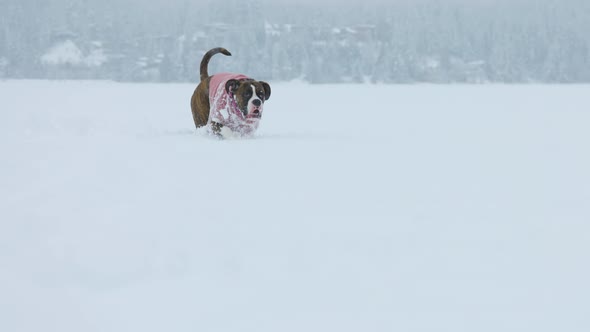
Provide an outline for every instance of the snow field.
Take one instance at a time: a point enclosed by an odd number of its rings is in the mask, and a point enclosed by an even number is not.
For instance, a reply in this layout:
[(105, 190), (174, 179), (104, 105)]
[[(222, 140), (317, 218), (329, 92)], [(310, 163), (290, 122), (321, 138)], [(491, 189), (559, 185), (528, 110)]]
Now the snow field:
[(194, 131), (188, 102), (196, 84), (129, 84), (98, 82), (0, 81), (0, 148), (2, 152), (0, 186), (0, 330), (5, 331), (504, 331), (587, 331), (590, 327), (587, 300), (590, 296), (588, 258), (590, 250), (590, 158), (587, 152), (590, 97), (588, 86), (434, 85), (315, 85), (270, 82), (273, 89), (256, 138), (220, 141)]

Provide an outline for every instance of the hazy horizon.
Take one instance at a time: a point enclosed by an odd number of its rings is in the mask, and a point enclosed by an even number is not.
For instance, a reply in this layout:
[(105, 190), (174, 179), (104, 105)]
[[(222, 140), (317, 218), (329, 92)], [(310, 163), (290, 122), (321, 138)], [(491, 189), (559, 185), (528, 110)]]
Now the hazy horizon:
[(6, 5), (0, 15), (0, 78), (34, 78), (109, 79), (128, 81), (194, 81), (198, 75), (197, 63), (204, 52), (211, 47), (224, 46), (239, 55), (222, 63), (213, 63), (214, 70), (242, 70), (268, 80), (287, 80), (300, 79), (316, 83), (367, 82), (433, 82), (440, 83), (463, 82), (590, 82), (590, 1), (578, 0), (561, 1), (555, 0), (397, 0), (393, 1), (373, 0), (324, 1), (262, 0), (246, 2), (239, 0), (214, 1), (160, 0), (146, 2), (139, 0), (107, 0), (101, 1), (59, 0), (48, 2), (33, 0), (3, 0)]

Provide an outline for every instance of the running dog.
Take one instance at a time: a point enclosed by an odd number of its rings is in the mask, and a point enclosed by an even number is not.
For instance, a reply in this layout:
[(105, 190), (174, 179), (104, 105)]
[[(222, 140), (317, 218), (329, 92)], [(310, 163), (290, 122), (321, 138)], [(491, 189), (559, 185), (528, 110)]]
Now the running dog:
[(221, 137), (239, 136), (239, 137), (252, 135), (258, 127), (262, 116), (264, 103), (271, 96), (271, 89), (269, 83), (258, 81), (241, 74), (221, 73), (209, 76), (208, 71), (208, 65), (212, 56), (219, 53), (230, 56), (230, 52), (224, 48), (213, 48), (205, 54), (200, 65), (200, 77), (201, 81), (193, 93), (191, 100), (191, 109), (196, 129), (207, 125), (209, 131), (216, 136)]

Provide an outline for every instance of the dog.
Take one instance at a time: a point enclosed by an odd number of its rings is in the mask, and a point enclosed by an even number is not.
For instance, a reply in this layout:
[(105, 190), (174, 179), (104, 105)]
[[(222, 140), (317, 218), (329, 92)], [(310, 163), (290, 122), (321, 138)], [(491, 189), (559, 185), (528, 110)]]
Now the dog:
[(270, 85), (263, 81), (257, 81), (242, 74), (220, 73), (209, 77), (208, 66), (211, 57), (219, 53), (230, 56), (230, 52), (224, 48), (219, 47), (210, 50), (204, 55), (200, 64), (200, 81), (191, 98), (191, 108), (194, 122), (197, 129), (208, 125), (208, 131), (219, 138), (251, 136), (257, 129), (263, 112), (264, 102), (270, 98), (271, 92)]

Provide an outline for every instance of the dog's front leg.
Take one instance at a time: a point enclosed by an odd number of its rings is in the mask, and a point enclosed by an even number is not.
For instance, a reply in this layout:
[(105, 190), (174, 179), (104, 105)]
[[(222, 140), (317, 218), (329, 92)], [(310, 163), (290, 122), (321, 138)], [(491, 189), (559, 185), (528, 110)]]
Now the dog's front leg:
[(220, 138), (218, 139), (223, 139), (223, 134), (222, 136), (221, 131), (224, 126), (222, 124), (215, 122), (211, 122), (211, 131), (215, 137)]

